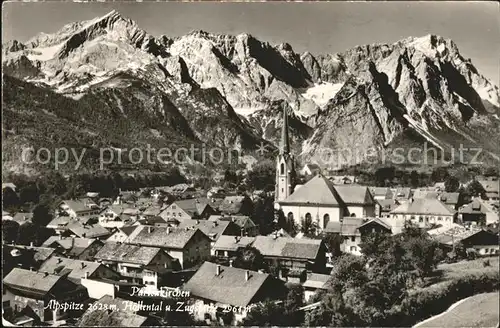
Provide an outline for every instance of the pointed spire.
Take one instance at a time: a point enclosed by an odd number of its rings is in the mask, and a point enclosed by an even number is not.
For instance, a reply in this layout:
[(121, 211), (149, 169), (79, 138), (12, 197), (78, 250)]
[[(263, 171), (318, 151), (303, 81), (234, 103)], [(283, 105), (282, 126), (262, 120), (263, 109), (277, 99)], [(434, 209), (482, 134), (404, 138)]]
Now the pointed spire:
[(280, 143), (280, 155), (288, 155), (290, 152), (289, 140), (288, 127), (288, 122), (287, 111), (286, 106), (283, 110), (283, 122), (281, 138)]

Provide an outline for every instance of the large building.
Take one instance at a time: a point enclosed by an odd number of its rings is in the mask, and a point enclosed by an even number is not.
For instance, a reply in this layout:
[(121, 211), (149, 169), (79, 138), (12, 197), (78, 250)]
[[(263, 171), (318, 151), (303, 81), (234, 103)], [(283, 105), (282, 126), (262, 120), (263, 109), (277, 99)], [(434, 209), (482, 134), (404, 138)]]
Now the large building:
[(356, 185), (350, 185), (334, 186), (333, 183), (322, 175), (317, 175), (302, 186), (289, 196), (282, 200), (278, 201), (279, 206), (289, 223), (293, 221), (296, 225), (300, 226), (313, 223), (321, 230), (325, 229), (329, 222), (340, 222), (340, 219), (347, 216), (361, 217), (375, 217), (375, 201), (367, 187)]

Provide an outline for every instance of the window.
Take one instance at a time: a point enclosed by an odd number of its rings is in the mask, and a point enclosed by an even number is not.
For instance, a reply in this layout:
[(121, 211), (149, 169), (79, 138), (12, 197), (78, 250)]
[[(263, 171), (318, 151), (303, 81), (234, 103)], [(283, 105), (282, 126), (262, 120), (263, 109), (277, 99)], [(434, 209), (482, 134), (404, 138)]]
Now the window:
[(419, 222), (423, 222), (423, 217), (419, 217)]
[(351, 252), (355, 252), (356, 250), (356, 246), (351, 246), (350, 249)]
[(284, 175), (285, 167), (284, 163), (281, 163), (280, 168), (280, 175)]
[(438, 221), (442, 221), (442, 217), (438, 217)]
[(176, 205), (172, 205), (172, 209), (176, 209)]
[(351, 236), (351, 241), (354, 242), (355, 242), (355, 238), (357, 238), (355, 236)]

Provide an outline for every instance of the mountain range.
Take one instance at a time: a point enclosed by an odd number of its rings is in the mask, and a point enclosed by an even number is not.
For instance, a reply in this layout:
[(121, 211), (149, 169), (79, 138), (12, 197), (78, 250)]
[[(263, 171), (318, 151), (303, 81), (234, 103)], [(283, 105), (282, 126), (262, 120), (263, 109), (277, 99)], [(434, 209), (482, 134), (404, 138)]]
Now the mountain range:
[[(181, 37), (151, 36), (131, 20), (113, 11), (101, 17), (66, 25), (54, 34), (42, 33), (25, 42), (12, 40), (2, 45), (3, 87), (3, 131), (4, 170), (33, 173), (19, 160), (20, 147), (87, 147), (96, 154), (98, 147), (130, 148), (150, 144), (156, 147), (180, 147), (191, 144), (240, 150), (252, 157), (264, 143), (273, 155), (279, 140), (283, 110), (287, 111), (293, 152), (303, 162), (316, 162), (325, 167), (357, 164), (365, 160), (363, 156), (371, 152), (378, 158), (392, 153), (397, 148), (421, 147), (425, 143), (448, 159), (461, 144), (465, 148), (480, 148), (483, 162), (500, 162), (500, 93), (498, 87), (478, 72), (471, 60), (463, 57), (454, 41), (435, 35), (410, 37), (391, 44), (376, 44), (359, 46), (337, 54), (296, 53), (290, 44), (271, 45), (247, 34), (221, 35), (197, 30)], [(328, 153), (347, 150), (362, 155), (340, 160), (324, 156)], [(84, 165), (95, 165), (95, 156)]]

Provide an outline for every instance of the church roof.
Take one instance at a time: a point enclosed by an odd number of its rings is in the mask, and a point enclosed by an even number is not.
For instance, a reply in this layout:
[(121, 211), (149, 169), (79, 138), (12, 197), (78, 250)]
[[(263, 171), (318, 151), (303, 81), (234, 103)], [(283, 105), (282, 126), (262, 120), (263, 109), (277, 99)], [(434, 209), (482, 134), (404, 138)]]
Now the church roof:
[(335, 186), (335, 189), (339, 195), (342, 200), (345, 204), (354, 205), (360, 204), (361, 205), (371, 205), (375, 204), (374, 198), (370, 192), (368, 187), (364, 186), (354, 185), (342, 185), (338, 186)]
[(342, 201), (334, 187), (332, 182), (327, 179), (321, 175), (317, 175), (289, 196), (289, 197), (279, 202), (284, 204), (289, 203), (308, 203), (312, 204), (335, 205), (339, 205)]

